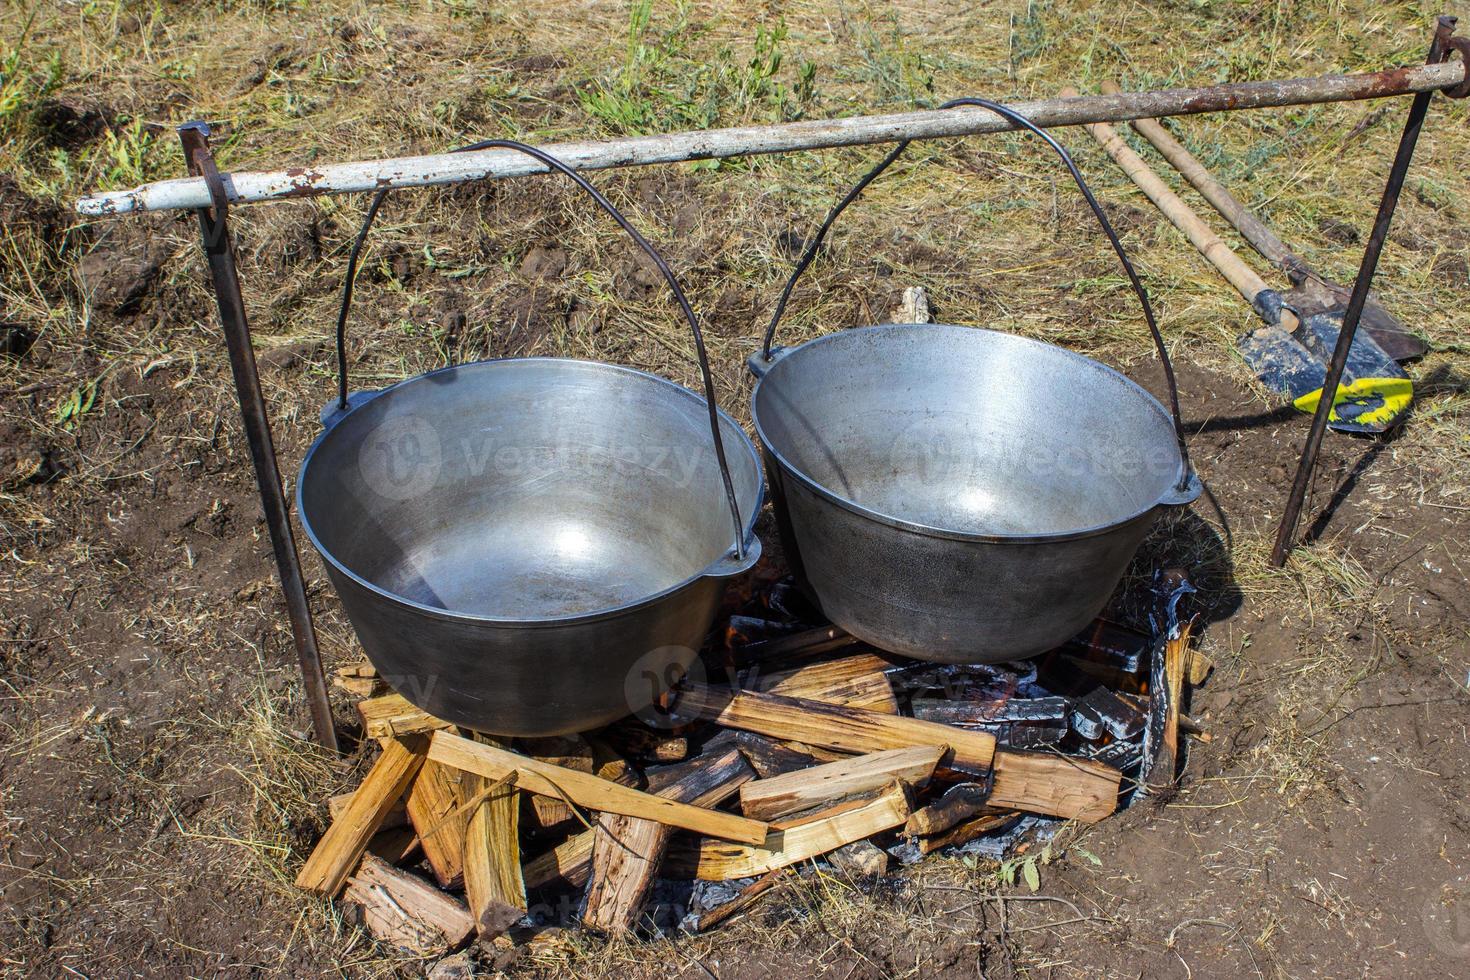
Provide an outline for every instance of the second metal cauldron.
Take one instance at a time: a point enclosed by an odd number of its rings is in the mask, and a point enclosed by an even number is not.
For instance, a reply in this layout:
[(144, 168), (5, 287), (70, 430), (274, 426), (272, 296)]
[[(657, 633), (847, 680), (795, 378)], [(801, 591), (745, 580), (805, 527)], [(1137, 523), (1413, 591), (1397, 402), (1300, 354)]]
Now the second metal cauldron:
[(1169, 414), (1150, 395), (1115, 371), (1082, 356), (1037, 341), (975, 328), (940, 325), (886, 325), (848, 330), (776, 354), (753, 392), (752, 410), (789, 558), (833, 622), (880, 649), (936, 662), (996, 662), (1043, 653), (1074, 635), (1098, 614), (1162, 508), (1195, 499), (1198, 482), (1176, 489), (1188, 473), (1180, 459)]
[(1002, 105), (966, 98), (948, 104), (989, 107), (1042, 137), (1062, 157), (1112, 243), (1138, 295), (1164, 365), (1174, 413), (1113, 369), (1049, 344), (988, 330), (946, 325), (895, 324), (846, 330), (785, 350), (770, 345), (793, 284), (814, 256), (833, 220), (907, 145), (901, 143), (834, 208), (788, 282), (768, 329), (763, 350), (748, 361), (758, 379), (751, 403), (788, 559), (831, 621), (883, 650), (934, 662), (998, 662), (1040, 654), (1076, 634), (1100, 612), (1160, 511), (1195, 500), (1201, 489), (1190, 468), (1179, 421), (1173, 375), (1147, 296), (1109, 223), (1064, 150), (1044, 132)]

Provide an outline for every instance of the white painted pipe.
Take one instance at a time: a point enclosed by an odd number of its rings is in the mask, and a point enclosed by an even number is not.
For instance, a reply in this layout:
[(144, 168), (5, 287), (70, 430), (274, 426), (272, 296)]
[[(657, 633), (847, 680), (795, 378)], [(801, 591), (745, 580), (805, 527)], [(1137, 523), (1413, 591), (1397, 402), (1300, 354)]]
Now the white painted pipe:
[[(579, 171), (987, 133), (1017, 129), (1013, 123), (982, 108), (961, 108), (687, 132), (606, 141), (553, 144), (541, 147)], [(1045, 127), (1328, 102), (1362, 100), (1446, 89), (1465, 80), (1465, 64), (1457, 59), (1446, 63), (1397, 68), (1366, 74), (1238, 83), (1210, 87), (1016, 102), (1011, 108)], [(393, 188), (451, 184), (543, 172), (547, 168), (523, 154), (503, 149), (456, 154), (448, 153), (262, 172), (237, 172), (223, 175), (230, 202), (257, 202)], [(82, 215), (97, 217), (141, 211), (201, 208), (211, 204), (204, 179), (192, 177), (155, 182), (129, 190), (103, 192), (81, 199), (75, 207)]]

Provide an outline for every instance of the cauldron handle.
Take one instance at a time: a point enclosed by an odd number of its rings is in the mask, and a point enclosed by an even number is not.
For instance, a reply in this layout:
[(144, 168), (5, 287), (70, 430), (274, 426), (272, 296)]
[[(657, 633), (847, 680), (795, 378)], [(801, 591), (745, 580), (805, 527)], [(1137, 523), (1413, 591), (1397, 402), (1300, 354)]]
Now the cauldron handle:
[[(1039, 136), (1056, 152), (1079, 188), (1118, 257), (1137, 296), (1160, 358), (1168, 390), (1172, 419), (1183, 468), (1178, 490), (1182, 498), (1191, 488), (1192, 473), (1180, 410), (1176, 379), (1163, 337), (1157, 324), (1148, 294), (1105, 213), (1065, 148), (1046, 131), (1009, 107), (980, 98), (958, 98), (945, 103), (939, 108), (948, 109), (960, 106), (973, 106), (988, 109)], [(898, 144), (852, 188), (828, 214), (785, 284), (764, 337), (759, 359), (751, 358), (751, 369), (759, 375), (763, 373), (761, 361), (768, 367), (773, 358), (772, 343), (795, 283), (814, 259), (834, 221), (860, 194), (902, 154), (912, 141), (904, 140)]]
[[(691, 329), (704, 388), (712, 437), (728, 503), (734, 525), (734, 559), (741, 563), (747, 555), (744, 528), (719, 426), (719, 417), (711, 371), (699, 322), (679, 282), (662, 256), (632, 225), (621, 212), (584, 177), (566, 164), (541, 149), (516, 141), (495, 138), (456, 148), (453, 152), (465, 152), (496, 148), (514, 150), (528, 155), (569, 178), (591, 197), (633, 240), (653, 261), (666, 281)], [(384, 187), (375, 194), (350, 253), (336, 328), (336, 349), (339, 379), (337, 411), (341, 413), (349, 410), (346, 346), (346, 324), (352, 301), (354, 284), (360, 255), (371, 227), (389, 191)]]

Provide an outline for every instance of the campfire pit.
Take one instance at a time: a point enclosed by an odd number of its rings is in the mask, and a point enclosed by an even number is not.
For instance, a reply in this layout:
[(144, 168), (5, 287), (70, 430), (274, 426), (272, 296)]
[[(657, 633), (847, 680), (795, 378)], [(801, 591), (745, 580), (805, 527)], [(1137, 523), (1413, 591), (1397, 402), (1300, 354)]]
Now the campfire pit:
[(875, 877), (938, 852), (1001, 859), (1028, 841), (1049, 840), (1066, 820), (1095, 823), (1141, 792), (1169, 793), (1175, 779), (1180, 728), (1199, 729), (1179, 709), (1183, 685), (1201, 681), (1211, 665), (1188, 647), (1189, 627), (1174, 616), (1177, 603), (1192, 587), (1180, 576), (1160, 576), (1158, 612), (1151, 633), (1102, 619), (1062, 646), (1030, 662), (986, 665), (935, 664), (882, 654), (818, 620), (789, 580), (765, 573), (760, 587), (727, 603), (727, 614), (693, 669), (658, 707), (593, 732), (559, 738), (500, 740), (456, 727), (414, 707), (361, 664), (338, 671), (339, 685), (359, 695), (364, 737), (380, 741), (384, 750), (356, 793), (333, 800), (334, 820), (297, 879), (301, 887), (361, 906), (361, 922), (378, 938), (427, 953), (448, 950), (473, 939), (508, 947), (571, 921), (605, 934), (647, 929), (707, 930), (756, 905), (786, 877), (821, 860), (846, 874)]

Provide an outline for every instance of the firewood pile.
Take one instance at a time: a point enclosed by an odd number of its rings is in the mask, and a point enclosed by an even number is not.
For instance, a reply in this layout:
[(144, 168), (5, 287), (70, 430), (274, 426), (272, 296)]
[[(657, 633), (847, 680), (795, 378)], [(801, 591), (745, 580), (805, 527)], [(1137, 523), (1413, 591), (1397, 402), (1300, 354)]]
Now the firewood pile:
[(580, 925), (609, 935), (637, 929), (706, 931), (753, 906), (788, 876), (820, 862), (855, 875), (883, 875), (939, 851), (1001, 858), (1021, 842), (1049, 838), (1064, 821), (1097, 822), (1140, 793), (1169, 793), (1175, 781), (1180, 733), (1209, 738), (1180, 708), (1184, 685), (1200, 683), (1211, 667), (1173, 615), (1188, 582), (1161, 577), (1159, 611), (1151, 634), (1101, 620), (1062, 647), (1029, 662), (982, 666), (933, 664), (882, 655), (837, 628), (819, 625), (788, 580), (776, 581), (737, 601), (722, 633), (659, 707), (595, 732), (553, 738), (508, 740), (456, 728), (414, 707), (365, 664), (337, 671), (337, 684), (358, 696), (364, 737), (379, 742), (382, 751), (356, 791), (330, 800), (331, 824), (299, 873), (297, 885), (311, 892), (343, 899), (376, 938), (427, 955), (451, 950), (475, 939), (506, 956), (547, 926)]

